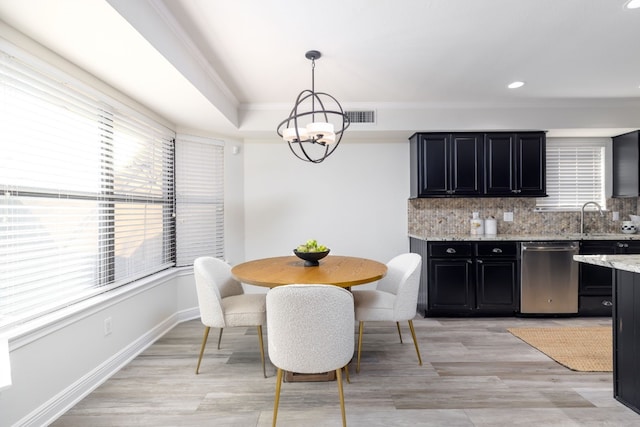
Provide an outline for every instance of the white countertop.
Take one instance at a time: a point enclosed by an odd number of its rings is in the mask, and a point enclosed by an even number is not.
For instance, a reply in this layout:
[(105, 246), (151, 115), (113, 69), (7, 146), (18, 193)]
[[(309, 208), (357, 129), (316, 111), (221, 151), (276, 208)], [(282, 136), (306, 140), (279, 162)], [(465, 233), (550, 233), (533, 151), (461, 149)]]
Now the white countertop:
[(638, 273), (640, 273), (640, 255), (574, 255), (573, 259), (576, 261), (596, 265), (622, 270)]
[(507, 234), (485, 235), (457, 234), (433, 235), (424, 236), (412, 235), (410, 233), (409, 237), (415, 238), (428, 241), (563, 241), (596, 240), (640, 240), (640, 234), (606, 233), (570, 233), (566, 234)]

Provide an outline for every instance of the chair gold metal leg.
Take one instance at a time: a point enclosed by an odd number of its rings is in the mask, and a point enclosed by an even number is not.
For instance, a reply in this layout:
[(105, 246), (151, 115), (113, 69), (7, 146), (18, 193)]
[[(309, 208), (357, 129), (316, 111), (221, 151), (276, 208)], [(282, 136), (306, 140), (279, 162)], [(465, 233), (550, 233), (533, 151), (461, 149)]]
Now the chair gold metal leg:
[(265, 357), (263, 341), (262, 328), (261, 324), (257, 326), (258, 331), (258, 335), (260, 347), (262, 366), (264, 378), (267, 378), (266, 374), (265, 365)]
[(344, 369), (345, 369), (346, 378), (348, 383), (350, 383), (350, 379), (348, 365), (349, 364), (345, 365)]
[(363, 330), (363, 326), (364, 322), (360, 320), (359, 325), (358, 348), (357, 361), (356, 369), (356, 373), (360, 373), (360, 366), (361, 350), (362, 344)]
[[(338, 386), (340, 400), (342, 420), (343, 427), (346, 427), (346, 419), (345, 406), (343, 389), (342, 378), (341, 368), (337, 368), (339, 369), (336, 369), (336, 375)], [(274, 426), (275, 427), (275, 423)]]
[(220, 346), (223, 330), (223, 328), (220, 328), (218, 341), (217, 348), (219, 350), (220, 350)]
[(276, 426), (277, 413), (279, 404), (280, 393), (283, 376), (283, 370), (279, 368), (277, 369), (276, 384), (276, 390), (275, 394), (274, 405), (272, 425), (274, 427)]
[(205, 327), (205, 329), (200, 352), (195, 373), (197, 374), (199, 373), (199, 369), (203, 355), (207, 341), (209, 332), (210, 331), (210, 327)]
[(408, 321), (411, 333), (414, 343), (418, 358), (419, 362), (419, 365), (422, 366), (422, 361), (417, 341), (413, 324), (412, 320)]
[(398, 322), (396, 322), (398, 332), (400, 339), (400, 343), (402, 344), (403, 342), (401, 332), (400, 323)]

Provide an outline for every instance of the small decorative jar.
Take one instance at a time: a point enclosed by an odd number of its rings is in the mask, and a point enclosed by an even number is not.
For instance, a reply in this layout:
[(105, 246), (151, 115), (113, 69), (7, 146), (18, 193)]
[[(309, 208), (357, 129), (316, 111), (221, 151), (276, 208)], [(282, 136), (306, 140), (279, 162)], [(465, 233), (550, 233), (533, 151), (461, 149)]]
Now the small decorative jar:
[(622, 224), (621, 229), (622, 233), (631, 234), (636, 233), (637, 229), (633, 221), (623, 221)]
[(470, 221), (470, 234), (473, 235), (483, 235), (484, 233), (484, 220), (479, 218), (479, 213), (477, 212), (473, 212), (472, 214), (472, 218)]

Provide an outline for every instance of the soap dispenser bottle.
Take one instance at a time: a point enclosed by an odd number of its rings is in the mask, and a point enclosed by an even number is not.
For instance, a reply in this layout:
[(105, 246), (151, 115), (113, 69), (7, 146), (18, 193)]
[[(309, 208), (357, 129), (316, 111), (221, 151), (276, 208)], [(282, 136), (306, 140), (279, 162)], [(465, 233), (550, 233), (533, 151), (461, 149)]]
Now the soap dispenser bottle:
[(470, 234), (473, 235), (483, 235), (484, 233), (484, 223), (483, 219), (480, 219), (479, 214), (478, 212), (473, 212), (472, 214), (472, 218), (470, 221)]

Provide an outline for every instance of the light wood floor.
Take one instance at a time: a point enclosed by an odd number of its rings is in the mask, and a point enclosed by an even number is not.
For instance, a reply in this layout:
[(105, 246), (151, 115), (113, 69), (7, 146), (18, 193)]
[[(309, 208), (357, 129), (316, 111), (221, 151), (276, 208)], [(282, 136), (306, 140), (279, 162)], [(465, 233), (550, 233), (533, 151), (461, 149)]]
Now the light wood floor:
[[(540, 319), (496, 318), (452, 319), (448, 318), (419, 318), (414, 321), (424, 363), (419, 367), (407, 326), (403, 325), (404, 344), (400, 344), (394, 324), (366, 323), (361, 373), (356, 374), (352, 365), (350, 384), (344, 383), (348, 426), (640, 426), (640, 416), (612, 398), (612, 373), (578, 373), (565, 368), (508, 333), (505, 328), (516, 326), (611, 325), (609, 318)], [(212, 331), (199, 376), (194, 374), (203, 328), (198, 319), (179, 325), (56, 421), (53, 426), (271, 426), (276, 369), (268, 363), (266, 380), (262, 375), (255, 329), (237, 328), (225, 330), (220, 351), (216, 349), (217, 331)], [(337, 387), (335, 381), (320, 383), (283, 383), (278, 420), (278, 426), (341, 426)]]

